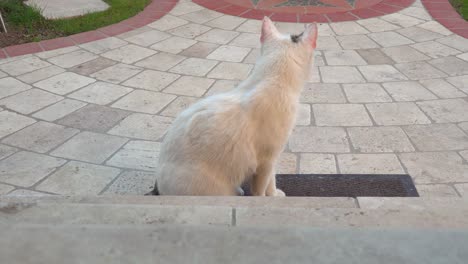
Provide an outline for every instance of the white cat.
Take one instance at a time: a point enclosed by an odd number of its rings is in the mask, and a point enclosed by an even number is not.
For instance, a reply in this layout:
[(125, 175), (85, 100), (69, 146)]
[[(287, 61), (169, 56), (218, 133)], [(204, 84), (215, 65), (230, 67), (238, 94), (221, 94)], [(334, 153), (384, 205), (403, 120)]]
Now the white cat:
[(317, 26), (314, 24), (307, 26), (305, 32), (299, 35), (284, 35), (279, 32), (269, 18), (264, 18), (261, 36), (262, 50), (252, 74), (235, 89), (229, 92), (206, 98), (191, 106), (180, 114), (165, 137), (160, 154), (158, 179), (153, 194), (168, 195), (209, 195), (218, 196), (241, 195), (240, 185), (250, 180), (252, 194), (256, 196), (285, 196), (284, 192), (276, 188), (275, 165), (287, 141), (295, 122), (300, 93), (308, 77), (317, 38)]

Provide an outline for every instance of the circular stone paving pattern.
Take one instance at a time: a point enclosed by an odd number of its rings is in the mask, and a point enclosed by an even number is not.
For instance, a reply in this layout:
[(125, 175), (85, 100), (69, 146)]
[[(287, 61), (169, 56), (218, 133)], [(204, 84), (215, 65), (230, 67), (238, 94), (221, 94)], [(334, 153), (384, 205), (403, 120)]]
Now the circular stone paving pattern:
[(374, 17), (396, 12), (409, 6), (415, 1), (413, 0), (194, 0), (193, 2), (197, 3), (209, 9), (231, 15), (254, 19), (261, 19), (265, 16), (269, 16), (273, 21), (292, 22), (332, 22), (349, 21)]

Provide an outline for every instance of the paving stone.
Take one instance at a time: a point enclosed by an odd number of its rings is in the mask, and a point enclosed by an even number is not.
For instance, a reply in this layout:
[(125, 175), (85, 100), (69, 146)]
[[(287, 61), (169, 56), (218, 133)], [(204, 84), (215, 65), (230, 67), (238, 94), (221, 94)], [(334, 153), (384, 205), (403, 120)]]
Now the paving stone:
[(187, 57), (167, 53), (161, 52), (138, 62), (134, 65), (138, 66), (155, 70), (164, 71), (166, 71), (185, 59)]
[(468, 160), (468, 150), (463, 150), (465, 151), (460, 151), (459, 153), (467, 162)]
[(464, 123), (459, 123), (459, 127), (461, 127), (464, 131), (468, 132), (468, 122), (462, 122)]
[(180, 17), (184, 19), (195, 23), (202, 24), (214, 19), (223, 15), (222, 13), (217, 12), (207, 9), (202, 9), (202, 10), (190, 13), (180, 16)]
[(364, 59), (362, 59), (358, 53), (352, 50), (348, 50), (344, 51), (343, 50), (341, 51), (324, 51), (324, 55), (326, 59), (328, 65), (334, 66), (339, 65), (337, 66), (358, 65), (365, 65), (367, 64)]
[(188, 76), (183, 76), (167, 87), (164, 91), (166, 93), (170, 93), (174, 94), (191, 96), (200, 97), (205, 93), (214, 82), (214, 80), (212, 79)]
[(19, 150), (13, 147), (1, 144), (0, 145), (0, 160), (5, 158), (13, 154)]
[(456, 184), (455, 187), (458, 192), (463, 197), (468, 197), (468, 184), (464, 183), (466, 184)]
[(363, 83), (366, 81), (356, 68), (347, 66), (325, 66), (323, 67), (319, 67), (321, 76), (324, 83)]
[(123, 136), (141, 139), (146, 140), (160, 140), (165, 134), (171, 125), (173, 120), (172, 118), (152, 115), (135, 113), (129, 116), (116, 126), (109, 131), (110, 134)]
[(461, 54), (457, 56), (457, 57), (466, 61), (468, 61), (468, 52)]
[(23, 196), (34, 197), (47, 196), (51, 196), (51, 194), (40, 192), (33, 191), (25, 189), (17, 189), (15, 190), (7, 195), (7, 196), (11, 197), (12, 196)]
[(122, 82), (137, 74), (141, 72), (142, 70), (141, 68), (130, 65), (122, 64), (116, 64), (92, 74), (91, 77), (104, 81), (117, 84)]
[(0, 184), (0, 196), (5, 195), (11, 191), (15, 189), (15, 187), (8, 185), (4, 184)]
[(117, 123), (130, 114), (125, 111), (97, 105), (87, 105), (72, 113), (59, 120), (58, 119), (58, 123), (63, 125), (85, 130), (89, 130), (99, 132), (105, 132), (115, 125)]
[(431, 92), (426, 89), (420, 84), (417, 82), (393, 82), (389, 83), (382, 83), (387, 92), (397, 101), (412, 101), (427, 100), (438, 99)]
[(221, 46), (207, 56), (207, 59), (211, 59), (216, 60), (234, 62), (240, 62), (247, 56), (251, 49), (250, 48), (246, 48), (231, 46)]
[[(334, 31), (333, 31), (328, 23), (319, 23), (318, 25), (317, 23), (318, 31), (318, 36), (334, 36), (336, 35)], [(261, 28), (260, 26), (259, 29)]]
[(48, 151), (61, 144), (79, 132), (77, 129), (63, 127), (63, 126), (41, 121), (34, 124), (4, 139), (2, 142), (10, 145), (37, 152), (44, 153)]
[(161, 31), (155, 30), (151, 30), (126, 38), (125, 40), (137, 45), (147, 47), (152, 45), (160, 41), (170, 38), (172, 36), (169, 34)]
[(181, 3), (180, 3), (174, 8), (170, 11), (170, 15), (171, 14), (178, 16), (190, 13), (201, 10), (204, 8), (202, 7), (189, 1), (185, 1)]
[(455, 190), (452, 186), (444, 184), (435, 184), (431, 185), (416, 185), (416, 188), (418, 192), (421, 197), (458, 197), (458, 196)]
[(167, 94), (156, 92), (144, 91), (140, 90), (136, 90), (122, 98), (111, 106), (113, 107), (131, 111), (148, 113), (151, 114), (155, 114), (162, 110), (162, 109), (177, 97), (174, 95)]
[(458, 88), (466, 93), (468, 93), (468, 75), (462, 75), (464, 76), (451, 77), (447, 78), (447, 81)]
[(132, 91), (133, 89), (113, 84), (102, 82), (96, 82), (84, 88), (69, 95), (70, 98), (78, 99), (79, 100), (96, 104), (105, 105), (110, 103), (114, 101), (128, 93)]
[(411, 45), (411, 46), (416, 49), (425, 54), (433, 58), (439, 58), (453, 55), (461, 53), (458, 50), (454, 49), (440, 43), (433, 41), (429, 41), (427, 42), (418, 43)]
[(180, 96), (174, 100), (169, 106), (164, 109), (161, 113), (162, 116), (176, 117), (183, 111), (198, 101), (200, 99), (191, 97)]
[(219, 47), (219, 45), (217, 44), (205, 42), (197, 42), (197, 43), (191, 46), (180, 53), (178, 54), (189, 57), (201, 58), (205, 58), (211, 53)]
[(431, 16), (429, 15), (424, 7), (408, 7), (408, 8), (401, 10), (400, 13), (402, 13), (406, 15), (411, 16), (424, 20), (432, 20)]
[(102, 56), (109, 59), (123, 63), (130, 64), (143, 59), (152, 55), (156, 53), (156, 51), (130, 44), (130, 45), (123, 46), (119, 48), (108, 51), (100, 55)]
[(379, 18), (371, 18), (369, 19), (359, 20), (356, 22), (363, 26), (367, 29), (372, 32), (392, 31), (398, 29), (400, 29), (401, 28), (397, 26)]
[[(248, 21), (242, 20), (246, 22), (243, 23), (235, 29), (240, 32), (257, 33), (261, 33), (261, 31), (262, 21), (254, 20), (246, 20)], [(211, 26), (213, 24), (213, 20), (212, 22), (206, 24)], [(220, 24), (222, 23), (218, 23), (216, 24)], [(227, 18), (222, 17), (225, 19)], [(217, 19), (220, 20), (221, 18)]]
[(407, 62), (420, 61), (430, 59), (429, 57), (421, 53), (409, 46), (397, 46), (395, 47), (390, 47), (382, 49), (383, 52), (395, 61), (399, 63), (402, 62)]
[(71, 159), (99, 164), (103, 162), (114, 153), (123, 145), (127, 142), (127, 139), (119, 137), (89, 132), (82, 132), (75, 136), (52, 152), (51, 155)]
[[(53, 65), (48, 67), (37, 70), (36, 71), (24, 74), (17, 77), (20, 80), (26, 83), (31, 84), (39, 81), (56, 75), (61, 73), (65, 71), (65, 70), (59, 67)], [(1, 86), (1, 82), (0, 80), (0, 84)]]
[(446, 183), (457, 182), (466, 182), (468, 179), (468, 165), (464, 164), (460, 156), (453, 152), (426, 152), (422, 153), (410, 153), (400, 154), (400, 159), (406, 168), (416, 184)]
[(12, 133), (32, 124), (36, 122), (34, 119), (24, 116), (12, 112), (6, 111), (1, 111), (0, 114), (0, 138), (1, 138)]
[(260, 34), (252, 33), (241, 33), (241, 34), (232, 41), (231, 41), (230, 45), (238, 46), (241, 47), (256, 48), (260, 48)]
[(197, 24), (190, 23), (181, 26), (177, 28), (166, 31), (169, 33), (180, 37), (192, 39), (210, 30), (212, 28)]
[(5, 77), (7, 78), (0, 79), (0, 98), (2, 98), (10, 96), (29, 89), (31, 88), (31, 86), (22, 82), (21, 82), (14, 78), (10, 77)]
[(167, 14), (158, 20), (147, 25), (150, 27), (161, 31), (165, 31), (184, 25), (188, 23), (189, 22), (178, 17), (168, 14)]
[(350, 102), (355, 103), (361, 103), (382, 102), (391, 102), (392, 100), (390, 97), (380, 85), (373, 83), (367, 83), (365, 84), (344, 84), (343, 87), (347, 97)]
[(216, 66), (208, 75), (207, 77), (210, 78), (220, 79), (239, 80), (243, 80), (247, 78), (249, 74), (252, 69), (252, 65), (240, 63), (224, 62), (222, 62)]
[(359, 66), (359, 69), (367, 80), (370, 82), (385, 82), (396, 81), (407, 80), (407, 78), (401, 73), (392, 66), (390, 65), (368, 65), (364, 66)]
[(123, 85), (138, 88), (155, 91), (159, 91), (165, 88), (171, 83), (180, 77), (180, 75), (158, 71), (146, 70), (124, 82)]
[(156, 142), (144, 141), (130, 141), (110, 159), (105, 163), (108, 165), (125, 168), (152, 171), (156, 171), (158, 165), (159, 155), (161, 147), (161, 143)]
[(337, 169), (334, 155), (330, 154), (319, 154), (305, 153), (300, 155), (300, 174), (337, 174)]
[(392, 154), (338, 154), (337, 157), (339, 168), (341, 173), (346, 174), (401, 174), (405, 173), (396, 155)]
[[(224, 15), (208, 22), (209, 23), (205, 23), (205, 25), (226, 30), (232, 30), (236, 28), (238, 26), (237, 31), (247, 32), (251, 32), (252, 28), (256, 27), (258, 30), (251, 33), (259, 33), (260, 26), (258, 26), (259, 21), (261, 26), (261, 21), (251, 20), (247, 20), (243, 18), (234, 16), (230, 16)], [(253, 21), (251, 23), (247, 23), (251, 21)], [(238, 25), (243, 24), (240, 26)]]
[(379, 45), (365, 35), (351, 35), (347, 36), (337, 36), (336, 38), (344, 49), (368, 49), (379, 48)]
[(416, 42), (422, 42), (431, 40), (443, 37), (443, 35), (430, 31), (424, 29), (419, 27), (407, 27), (409, 28), (405, 28), (398, 30), (397, 31), (397, 32)]
[(0, 105), (2, 105), (9, 109), (13, 110), (22, 114), (29, 114), (47, 106), (61, 100), (63, 97), (56, 95), (37, 89), (30, 89), (4, 99), (0, 100)]
[(41, 81), (34, 84), (37, 87), (50, 92), (62, 95), (69, 93), (92, 83), (96, 81), (91, 78), (80, 75), (70, 72), (64, 72), (64, 73), (57, 75), (47, 79)]
[(361, 152), (410, 152), (414, 151), (414, 149), (408, 138), (402, 129), (398, 127), (371, 127), (367, 128), (361, 127), (357, 127), (353, 128), (348, 128), (348, 132), (350, 137), (351, 142), (355, 149)]
[(334, 23), (330, 24), (330, 25), (334, 32), (338, 35), (347, 35), (366, 34), (370, 32), (355, 22), (342, 22), (340, 23)]
[(110, 37), (99, 40), (90, 42), (80, 45), (80, 47), (86, 50), (96, 54), (100, 54), (108, 51), (114, 49), (119, 48), (128, 44), (127, 42), (121, 39), (114, 37)]
[(109, 187), (104, 193), (104, 195), (143, 195), (151, 191), (154, 187), (157, 174), (152, 172), (134, 171), (126, 171), (121, 174)]
[(386, 126), (393, 125), (402, 125), (423, 124), (427, 124), (431, 123), (430, 121), (418, 107), (414, 103), (404, 102), (399, 103), (383, 103), (367, 104), (366, 106), (375, 121), (378, 125), (382, 125)]
[(42, 110), (33, 114), (33, 117), (52, 122), (69, 114), (85, 106), (87, 104), (85, 103), (70, 99), (65, 99), (45, 108)]
[(298, 108), (297, 118), (296, 123), (296, 125), (305, 126), (310, 125), (311, 123), (311, 109), (310, 105), (306, 104), (300, 104)]
[(395, 13), (388, 15), (380, 17), (382, 18), (382, 19), (405, 28), (413, 26), (421, 23), (424, 22), (423, 20), (409, 16), (399, 13)]
[(446, 74), (438, 70), (427, 63), (420, 61), (422, 62), (418, 62), (406, 63), (396, 64), (395, 67), (403, 73), (409, 78), (412, 80), (428, 79), (446, 77)]
[(421, 80), (420, 83), (432, 92), (439, 97), (444, 98), (453, 98), (464, 97), (467, 95), (460, 91), (449, 83), (442, 79), (429, 79), (427, 80)]
[(31, 72), (43, 68), (50, 66), (51, 64), (36, 57), (26, 57), (28, 58), (21, 59), (6, 63), (0, 65), (0, 70), (1, 70), (13, 76), (16, 76)]
[[(325, 66), (327, 65), (324, 58), (323, 53), (324, 52), (318, 51), (314, 51), (314, 55), (313, 64), (315, 66)], [(259, 52), (258, 55), (260, 55), (260, 51), (257, 52)], [(254, 61), (251, 63), (255, 63), (255, 61)]]
[[(38, 57), (43, 59), (47, 59), (58, 56), (64, 54), (79, 50), (80, 48), (77, 46), (71, 46), (69, 47), (56, 49), (48, 51), (36, 53), (34, 55)], [(25, 56), (30, 56), (28, 55), (27, 55)]]
[(418, 25), (418, 27), (434, 32), (435, 32), (446, 36), (454, 34), (452, 32), (443, 26), (439, 23), (437, 21), (433, 20), (434, 21), (429, 21)]
[(5, 73), (0, 71), (0, 78), (3, 78), (9, 76)]
[(86, 51), (80, 50), (78, 50), (73, 52), (64, 54), (56, 57), (50, 58), (49, 61), (50, 62), (60, 67), (65, 68), (69, 68), (95, 59), (98, 58), (95, 54)]
[(394, 64), (394, 61), (383, 53), (380, 49), (359, 49), (361, 50), (356, 50), (361, 56), (363, 58), (367, 61), (367, 63), (372, 65), (389, 64)]
[(212, 69), (213, 69), (218, 62), (217, 61), (209, 60), (198, 58), (190, 58), (180, 63), (171, 69), (170, 72), (186, 75), (199, 76), (204, 76)]
[(277, 161), (275, 168), (276, 173), (279, 174), (295, 174), (297, 173), (296, 169), (297, 165), (297, 157), (295, 154), (289, 153), (282, 153)]
[(468, 74), (468, 62), (462, 60), (455, 57), (447, 57), (443, 58), (435, 59), (428, 62), (440, 70), (444, 71), (446, 73), (451, 76), (462, 75), (464, 75)]
[(321, 77), (319, 72), (319, 68), (317, 67), (310, 67), (309, 77), (307, 81), (309, 83), (321, 83)]
[(422, 102), (418, 102), (418, 106), (433, 120), (438, 123), (457, 122), (468, 121), (468, 102), (464, 100), (460, 99), (446, 99), (442, 100), (438, 100)]
[(459, 128), (454, 124), (433, 124), (429, 125), (416, 125), (404, 127), (404, 129), (409, 137), (415, 145), (420, 151), (433, 151), (456, 150), (462, 150), (468, 148), (468, 136)]
[(322, 36), (317, 39), (317, 45), (316, 49), (319, 50), (342, 50), (342, 48), (339, 43), (334, 36)]
[(217, 80), (211, 87), (208, 91), (205, 96), (210, 96), (218, 94), (227, 92), (232, 90), (236, 88), (240, 81), (236, 80)]
[(383, 32), (373, 33), (367, 35), (379, 44), (384, 47), (387, 47), (405, 45), (414, 43), (413, 41), (395, 32), (391, 31), (387, 32)]
[(240, 33), (233, 31), (228, 31), (220, 29), (213, 29), (197, 37), (196, 40), (218, 44), (226, 44), (239, 35)]
[(38, 190), (59, 194), (74, 195), (96, 195), (121, 172), (119, 169), (96, 165), (81, 162), (71, 161), (51, 175), (44, 181), (35, 188)]
[(313, 110), (315, 121), (318, 126), (372, 126), (372, 122), (368, 115), (364, 106), (357, 104), (313, 104)]
[(62, 159), (47, 156), (30, 152), (21, 151), (16, 153), (1, 161), (0, 162), (0, 181), (7, 183), (25, 187), (30, 187), (43, 178), (52, 172), (57, 168), (63, 165), (66, 161)]
[(172, 37), (170, 38), (165, 40), (157, 43), (151, 46), (151, 48), (156, 50), (170, 53), (177, 54), (186, 49), (197, 43), (198, 42), (191, 39), (190, 39), (179, 37)]
[(350, 150), (345, 130), (343, 128), (335, 127), (296, 127), (293, 131), (289, 141), (289, 146), (292, 152), (329, 152), (334, 153), (345, 152), (349, 152)]
[(465, 38), (455, 34), (452, 35), (444, 38), (443, 38), (436, 40), (439, 42), (446, 45), (461, 51), (466, 52), (468, 51), (468, 39)]

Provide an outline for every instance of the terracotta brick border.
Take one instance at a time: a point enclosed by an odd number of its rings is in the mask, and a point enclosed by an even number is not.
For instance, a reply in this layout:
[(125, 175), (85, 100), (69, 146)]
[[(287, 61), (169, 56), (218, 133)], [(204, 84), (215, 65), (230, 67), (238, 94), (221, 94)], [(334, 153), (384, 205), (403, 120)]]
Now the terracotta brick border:
[(244, 7), (231, 4), (222, 0), (194, 0), (192, 1), (206, 8), (230, 15), (259, 20), (268, 15), (273, 21), (286, 22), (304, 22), (302, 23), (315, 22), (325, 23), (332, 22), (351, 21), (380, 16), (393, 13), (401, 10), (411, 5), (416, 0), (383, 0), (374, 5), (359, 9), (352, 10), (344, 12), (339, 12), (323, 14), (319, 13), (299, 14), (264, 11), (257, 9), (251, 9)]
[(166, 14), (174, 8), (178, 1), (179, 0), (153, 0), (144, 10), (135, 16), (115, 24), (97, 29), (97, 30), (80, 33), (66, 37), (62, 37), (48, 40), (11, 46), (0, 49), (0, 59), (5, 58), (52, 50), (81, 44), (121, 34), (149, 24), (157, 20)]
[(468, 38), (468, 21), (464, 20), (455, 10), (448, 0), (421, 0), (423, 4), (432, 17), (444, 26), (454, 33), (459, 35), (465, 38)]

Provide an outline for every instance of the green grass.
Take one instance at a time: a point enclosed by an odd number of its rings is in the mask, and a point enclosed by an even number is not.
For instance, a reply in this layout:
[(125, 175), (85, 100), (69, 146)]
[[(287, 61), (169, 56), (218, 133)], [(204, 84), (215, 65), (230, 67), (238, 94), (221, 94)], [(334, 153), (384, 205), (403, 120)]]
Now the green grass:
[(52, 20), (47, 19), (41, 16), (38, 9), (23, 4), (24, 0), (0, 0), (0, 10), (8, 26), (8, 30), (13, 32), (9, 35), (18, 38), (18, 43), (23, 43), (33, 41), (38, 41), (62, 36), (66, 36), (78, 33), (93, 30), (105, 26), (117, 23), (135, 15), (144, 9), (152, 0), (103, 0), (110, 6), (107, 10), (76, 17), (64, 19)]
[(468, 0), (449, 0), (449, 1), (452, 5), (462, 17), (466, 20), (468, 20)]

